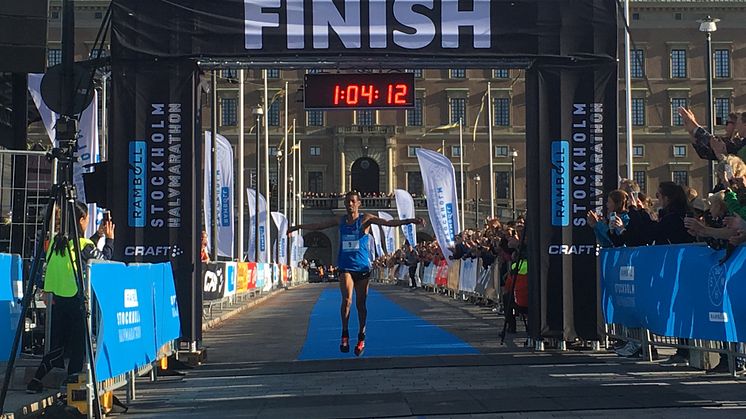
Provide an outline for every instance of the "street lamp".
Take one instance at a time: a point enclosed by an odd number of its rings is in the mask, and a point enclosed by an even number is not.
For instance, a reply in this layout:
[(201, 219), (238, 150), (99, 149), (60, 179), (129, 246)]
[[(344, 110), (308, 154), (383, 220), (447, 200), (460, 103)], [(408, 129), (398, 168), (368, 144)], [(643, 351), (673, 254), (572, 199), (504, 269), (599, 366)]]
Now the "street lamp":
[(515, 220), (517, 216), (516, 207), (516, 199), (515, 188), (516, 178), (515, 163), (518, 156), (518, 152), (515, 148), (511, 148), (510, 156), (511, 158), (511, 188), (512, 210), (513, 220)]
[(255, 185), (255, 210), (254, 219), (255, 223), (254, 234), (255, 245), (254, 252), (254, 262), (259, 262), (259, 245), (260, 241), (259, 236), (259, 230), (260, 224), (259, 215), (260, 201), (259, 196), (260, 158), (261, 128), (262, 124), (263, 109), (261, 105), (257, 105), (252, 111), (252, 113), (256, 119), (256, 151), (255, 162), (256, 166)]
[(479, 230), (479, 213), (480, 193), (479, 184), (481, 179), (478, 173), (473, 178), (473, 179), (475, 183), (475, 200), (476, 204), (475, 215), (475, 228)]
[[(708, 15), (705, 19), (698, 20), (697, 22), (700, 23), (699, 31), (705, 33), (706, 37), (706, 71), (707, 93), (708, 102), (707, 105), (707, 125), (709, 133), (713, 133), (714, 127), (714, 117), (713, 104), (714, 100), (713, 95), (713, 58), (711, 34), (717, 30), (717, 23), (721, 19), (713, 18)], [(711, 184), (710, 187), (715, 186), (714, 171), (714, 162), (711, 162), (709, 166), (709, 172)]]

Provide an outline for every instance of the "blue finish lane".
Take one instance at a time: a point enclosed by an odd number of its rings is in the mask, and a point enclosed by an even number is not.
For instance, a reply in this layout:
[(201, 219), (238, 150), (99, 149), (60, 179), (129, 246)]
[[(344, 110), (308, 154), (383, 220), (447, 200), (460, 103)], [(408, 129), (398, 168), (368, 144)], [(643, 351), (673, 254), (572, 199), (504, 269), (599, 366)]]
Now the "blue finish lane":
[[(367, 302), (368, 313), (366, 339), (366, 347), (363, 357), (389, 357), (478, 354), (477, 350), (456, 336), (404, 309), (374, 289), (370, 289)], [(351, 349), (349, 353), (340, 353), (339, 346), (341, 331), (340, 309), (341, 299), (340, 291), (335, 289), (326, 289), (321, 294), (312, 311), (306, 340), (299, 356), (298, 360), (313, 360), (355, 358), (352, 350), (357, 341), (358, 327), (357, 311), (353, 300), (349, 325), (350, 329), (350, 343)]]

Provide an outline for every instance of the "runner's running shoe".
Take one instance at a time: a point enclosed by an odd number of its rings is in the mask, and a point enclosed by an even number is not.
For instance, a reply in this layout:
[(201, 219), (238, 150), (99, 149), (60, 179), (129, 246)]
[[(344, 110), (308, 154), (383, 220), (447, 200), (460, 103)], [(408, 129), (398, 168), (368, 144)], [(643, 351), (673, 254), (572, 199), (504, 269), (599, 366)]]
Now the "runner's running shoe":
[(363, 334), (359, 334), (358, 337), (358, 342), (354, 350), (354, 354), (357, 356), (361, 356), (365, 348), (365, 335)]
[(347, 334), (343, 333), (341, 340), (340, 347), (340, 351), (344, 353), (348, 353), (350, 349), (349, 342), (349, 337)]

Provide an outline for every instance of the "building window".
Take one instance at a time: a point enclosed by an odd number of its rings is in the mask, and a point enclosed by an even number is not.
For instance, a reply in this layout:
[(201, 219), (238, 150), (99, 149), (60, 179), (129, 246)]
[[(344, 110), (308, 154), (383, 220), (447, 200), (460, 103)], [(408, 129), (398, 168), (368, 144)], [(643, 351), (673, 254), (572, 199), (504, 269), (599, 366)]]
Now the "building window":
[(257, 181), (256, 170), (257, 169), (249, 169), (249, 187), (256, 190)]
[(633, 157), (644, 157), (644, 150), (645, 150), (643, 145), (633, 145)]
[(100, 11), (96, 11), (95, 13), (94, 11), (94, 18), (97, 19), (102, 19), (103, 15), (104, 14)]
[(671, 52), (671, 78), (687, 78), (687, 64), (686, 49), (672, 49)]
[(96, 48), (98, 49), (93, 49), (90, 51), (89, 58), (93, 59), (105, 57), (108, 55), (108, 51), (104, 48)]
[(631, 77), (636, 78), (644, 78), (645, 74), (645, 51), (642, 49), (633, 49), (631, 52)]
[(238, 70), (234, 69), (225, 69), (223, 70), (222, 71), (222, 77), (226, 79), (237, 79)]
[(364, 126), (370, 126), (375, 124), (375, 111), (366, 109), (367, 110), (357, 110), (355, 116), (356, 124)]
[(451, 157), (460, 157), (461, 155), (460, 146), (451, 146)]
[(268, 115), (268, 122), (269, 126), (276, 127), (280, 127), (280, 111), (282, 103), (278, 100), (276, 100), (270, 104)]
[(509, 78), (509, 69), (493, 69), (493, 78), (500, 79), (505, 79)]
[(688, 108), (688, 98), (671, 98), (671, 122), (672, 126), (683, 126), (683, 120), (678, 113), (678, 108), (681, 107)]
[(646, 171), (633, 171), (633, 180), (639, 185), (640, 189), (640, 191), (646, 194), (647, 194), (647, 189), (646, 184), (647, 186), (647, 180)]
[(270, 69), (267, 69), (267, 78), (270, 79), (279, 79), (280, 77), (280, 69), (274, 68)]
[(717, 49), (714, 53), (714, 78), (730, 78), (730, 50), (726, 49)]
[(321, 156), (321, 147), (319, 146), (311, 146), (310, 149), (310, 155), (313, 156)]
[(510, 151), (508, 146), (504, 145), (496, 145), (494, 149), (494, 157), (508, 157)]
[(422, 176), (420, 171), (415, 171), (406, 173), (407, 189), (413, 196), (423, 196), (423, 183)]
[(407, 151), (408, 158), (409, 157), (416, 157), (416, 150), (422, 147), (420, 146), (408, 146)]
[(510, 126), (510, 98), (495, 98), (493, 102), (494, 122), (493, 120), (495, 126)]
[(324, 111), (316, 110), (307, 111), (307, 126), (311, 126), (320, 127), (324, 125)]
[(271, 157), (276, 157), (277, 155), (278, 147), (276, 146), (269, 146), (268, 151), (268, 155)]
[(414, 109), (407, 109), (407, 126), (423, 126), (423, 98), (415, 98), (414, 103)]
[(507, 171), (499, 171), (495, 173), (495, 195), (496, 199), (509, 199), (511, 196), (510, 186), (511, 184), (511, 172)]
[(688, 186), (688, 171), (684, 170), (674, 170), (676, 171), (672, 171), (672, 181), (677, 184), (683, 186)]
[(687, 153), (687, 146), (685, 145), (674, 145), (673, 148), (673, 156), (676, 157), (686, 157)]
[(317, 74), (322, 73), (321, 69), (315, 68), (311, 68), (313, 69), (307, 69), (306, 72), (308, 74)]
[(715, 119), (717, 125), (725, 125), (728, 121), (730, 110), (730, 98), (715, 98)]
[(237, 99), (233, 98), (220, 98), (221, 106), (221, 126), (232, 126), (236, 125), (237, 119)]
[(59, 19), (60, 15), (59, 11), (52, 11), (51, 14), (51, 19), (55, 20), (58, 19)]
[(464, 69), (450, 69), (449, 72), (449, 78), (454, 79), (464, 79), (466, 76), (466, 70)]
[(461, 121), (466, 121), (466, 98), (449, 98), (450, 123), (458, 123)]
[(62, 61), (62, 49), (51, 48), (47, 51), (48, 55), (47, 66), (50, 67), (61, 63)]
[(315, 171), (308, 171), (308, 192), (321, 193), (323, 192), (323, 172)]
[(645, 113), (645, 98), (632, 98), (632, 106), (631, 110), (632, 126), (644, 126), (646, 122)]
[(419, 79), (423, 78), (423, 69), (409, 69), (405, 71), (413, 73), (414, 77)]

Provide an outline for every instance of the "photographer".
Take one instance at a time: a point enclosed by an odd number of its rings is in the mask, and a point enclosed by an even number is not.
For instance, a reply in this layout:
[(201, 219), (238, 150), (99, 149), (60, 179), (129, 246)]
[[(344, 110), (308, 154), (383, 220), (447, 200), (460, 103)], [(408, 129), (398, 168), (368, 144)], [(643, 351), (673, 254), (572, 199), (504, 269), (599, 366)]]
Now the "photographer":
[[(82, 292), (78, 287), (76, 276), (76, 267), (72, 262), (75, 257), (73, 241), (65, 243), (61, 240), (52, 240), (46, 256), (47, 263), (44, 281), (44, 292), (52, 294), (51, 325), (50, 352), (43, 357), (34, 377), (27, 386), (27, 393), (39, 393), (43, 391), (42, 378), (53, 368), (64, 368), (64, 356), (70, 357), (67, 368), (68, 376), (81, 372), (85, 359), (85, 326), (86, 318)], [(110, 218), (105, 218), (102, 223), (105, 242), (103, 250), (99, 251), (93, 241), (83, 237), (89, 218), (87, 206), (79, 201), (74, 204), (74, 214), (79, 226), (80, 238), (81, 266), (85, 267), (91, 259), (111, 260), (115, 226)]]

